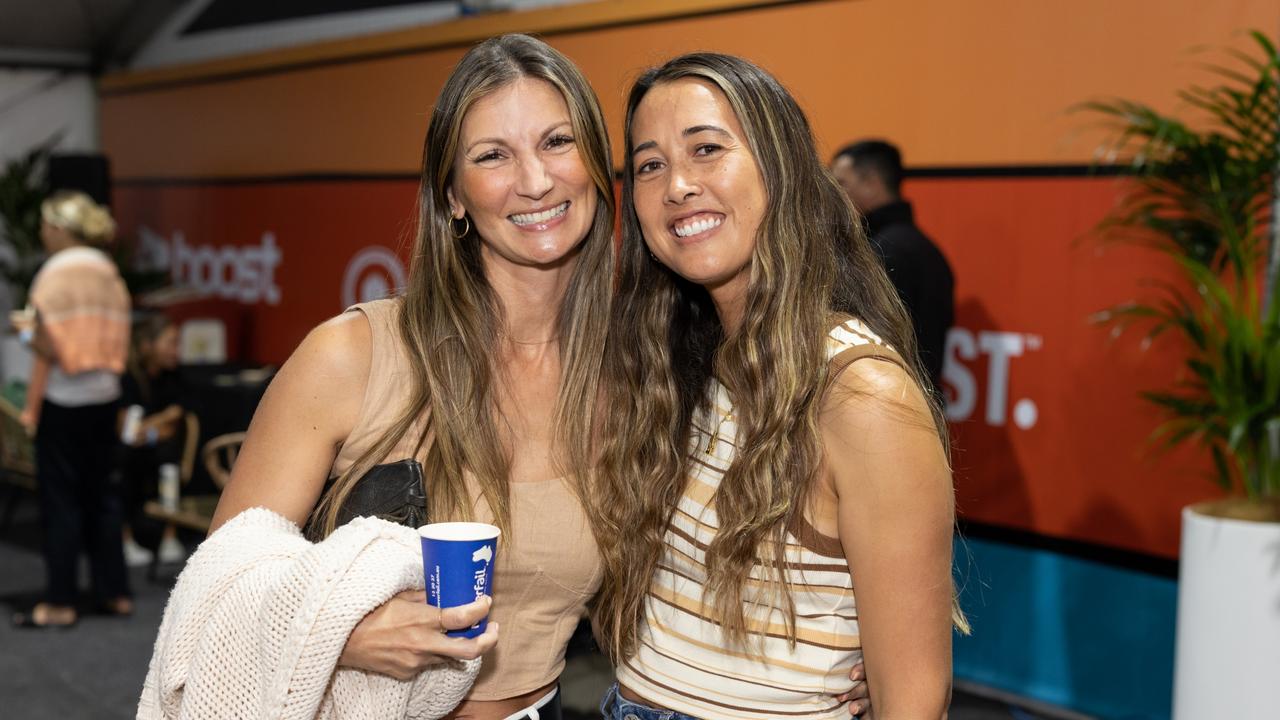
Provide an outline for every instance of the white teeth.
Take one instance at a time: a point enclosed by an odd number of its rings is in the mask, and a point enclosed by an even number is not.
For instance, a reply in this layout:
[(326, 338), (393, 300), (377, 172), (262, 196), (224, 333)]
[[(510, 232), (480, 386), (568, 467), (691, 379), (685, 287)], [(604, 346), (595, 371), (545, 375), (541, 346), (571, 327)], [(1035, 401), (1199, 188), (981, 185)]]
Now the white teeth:
[(679, 237), (687, 237), (704, 232), (710, 229), (717, 227), (722, 223), (723, 219), (719, 217), (713, 218), (703, 218), (687, 224), (673, 227), (675, 234)]
[(514, 214), (509, 217), (516, 225), (526, 225), (546, 222), (556, 217), (563, 215), (567, 210), (570, 202), (566, 201), (565, 202), (553, 208), (538, 213), (520, 214)]

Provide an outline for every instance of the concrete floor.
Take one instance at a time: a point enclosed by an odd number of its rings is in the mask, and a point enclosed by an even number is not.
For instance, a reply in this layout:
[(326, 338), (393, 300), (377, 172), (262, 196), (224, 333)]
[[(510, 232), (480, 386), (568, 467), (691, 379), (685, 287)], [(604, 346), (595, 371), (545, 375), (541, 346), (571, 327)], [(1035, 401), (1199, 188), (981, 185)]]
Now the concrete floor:
[[(162, 567), (158, 583), (147, 582), (141, 569), (134, 570), (132, 579), (137, 610), (129, 619), (83, 616), (74, 629), (53, 631), (14, 630), (7, 621), (10, 609), (25, 609), (36, 600), (42, 588), (43, 573), (34, 500), (28, 497), (18, 505), (11, 524), (0, 535), (0, 612), (0, 699), (0, 717), (33, 720), (121, 720), (135, 716), (137, 701), (168, 592), (179, 566)], [(567, 720), (598, 719), (597, 702), (611, 681), (611, 669), (600, 655), (586, 652), (573, 658), (562, 677)], [(1039, 707), (1040, 712), (957, 689), (951, 711), (950, 720), (1034, 720), (1051, 717), (1080, 717)], [(7, 500), (8, 487), (0, 489), (0, 504)]]

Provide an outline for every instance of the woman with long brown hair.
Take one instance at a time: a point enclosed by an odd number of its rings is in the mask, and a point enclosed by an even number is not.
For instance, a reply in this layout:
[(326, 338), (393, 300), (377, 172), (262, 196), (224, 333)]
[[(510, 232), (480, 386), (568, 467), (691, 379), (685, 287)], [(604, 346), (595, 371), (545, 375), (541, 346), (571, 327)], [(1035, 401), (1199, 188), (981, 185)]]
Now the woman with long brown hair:
[[(508, 35), (489, 40), (468, 51), (444, 85), (431, 116), (424, 146), (418, 224), (408, 289), (398, 298), (362, 304), (313, 330), (281, 369), (258, 409), (214, 519), (214, 530), (246, 509), (261, 505), (302, 526), (321, 543), (346, 516), (368, 514), (354, 491), (370, 469), (412, 459), (421, 464), (426, 513), (432, 521), (475, 519), (498, 524), (503, 532), (495, 568), (494, 597), (442, 614), (425, 605), (422, 592), (400, 594), (366, 616), (349, 635), (338, 664), (407, 679), (445, 658), (469, 658), (489, 651), (472, 692), (451, 718), (559, 717), (556, 685), (567, 643), (603, 573), (581, 499), (585, 448), (596, 418), (600, 366), (610, 301), (614, 199), (607, 138), (597, 99), (581, 73), (561, 54), (528, 35)], [(470, 626), (488, 613), (490, 630), (474, 640), (446, 638), (441, 630)]]
[(944, 717), (949, 696), (953, 593), (951, 575), (953, 496), (942, 420), (918, 368), (908, 322), (847, 198), (819, 161), (808, 122), (792, 96), (769, 74), (741, 58), (704, 53), (681, 56), (639, 78), (627, 104), (619, 290), (613, 308), (603, 386), (609, 397), (599, 472), (600, 537), (607, 568), (597, 620), (620, 681), (603, 706), (607, 718), (842, 718), (849, 713), (834, 695), (850, 690), (849, 670), (863, 657), (877, 718)]

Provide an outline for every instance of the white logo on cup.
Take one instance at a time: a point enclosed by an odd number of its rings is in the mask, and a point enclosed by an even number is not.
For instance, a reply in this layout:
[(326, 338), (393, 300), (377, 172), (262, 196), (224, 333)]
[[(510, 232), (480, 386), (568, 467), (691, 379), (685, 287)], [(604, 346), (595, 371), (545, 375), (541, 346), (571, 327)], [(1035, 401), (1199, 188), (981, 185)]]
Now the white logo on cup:
[(342, 307), (349, 307), (359, 302), (365, 302), (384, 298), (406, 284), (406, 272), (398, 256), (389, 249), (379, 246), (372, 246), (363, 249), (356, 254), (349, 263), (345, 271), (341, 290), (342, 294)]
[[(478, 599), (485, 594), (486, 588), (486, 573), (489, 565), (493, 557), (493, 551), (490, 546), (485, 545), (472, 553), (472, 563), (484, 562), (484, 565), (474, 571), (474, 576), (473, 589), (475, 594), (475, 598)], [(476, 623), (473, 628), (479, 627), (479, 623)]]

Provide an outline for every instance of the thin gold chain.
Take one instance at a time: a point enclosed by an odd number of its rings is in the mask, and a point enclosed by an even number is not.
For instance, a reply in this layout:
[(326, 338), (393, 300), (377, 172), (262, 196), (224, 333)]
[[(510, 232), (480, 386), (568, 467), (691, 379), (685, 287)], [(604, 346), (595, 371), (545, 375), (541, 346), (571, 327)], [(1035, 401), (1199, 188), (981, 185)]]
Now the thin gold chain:
[(713, 454), (721, 429), (726, 421), (733, 418), (733, 413), (731, 409), (729, 412), (721, 416), (713, 433), (711, 434), (706, 447), (703, 452), (708, 455)]

